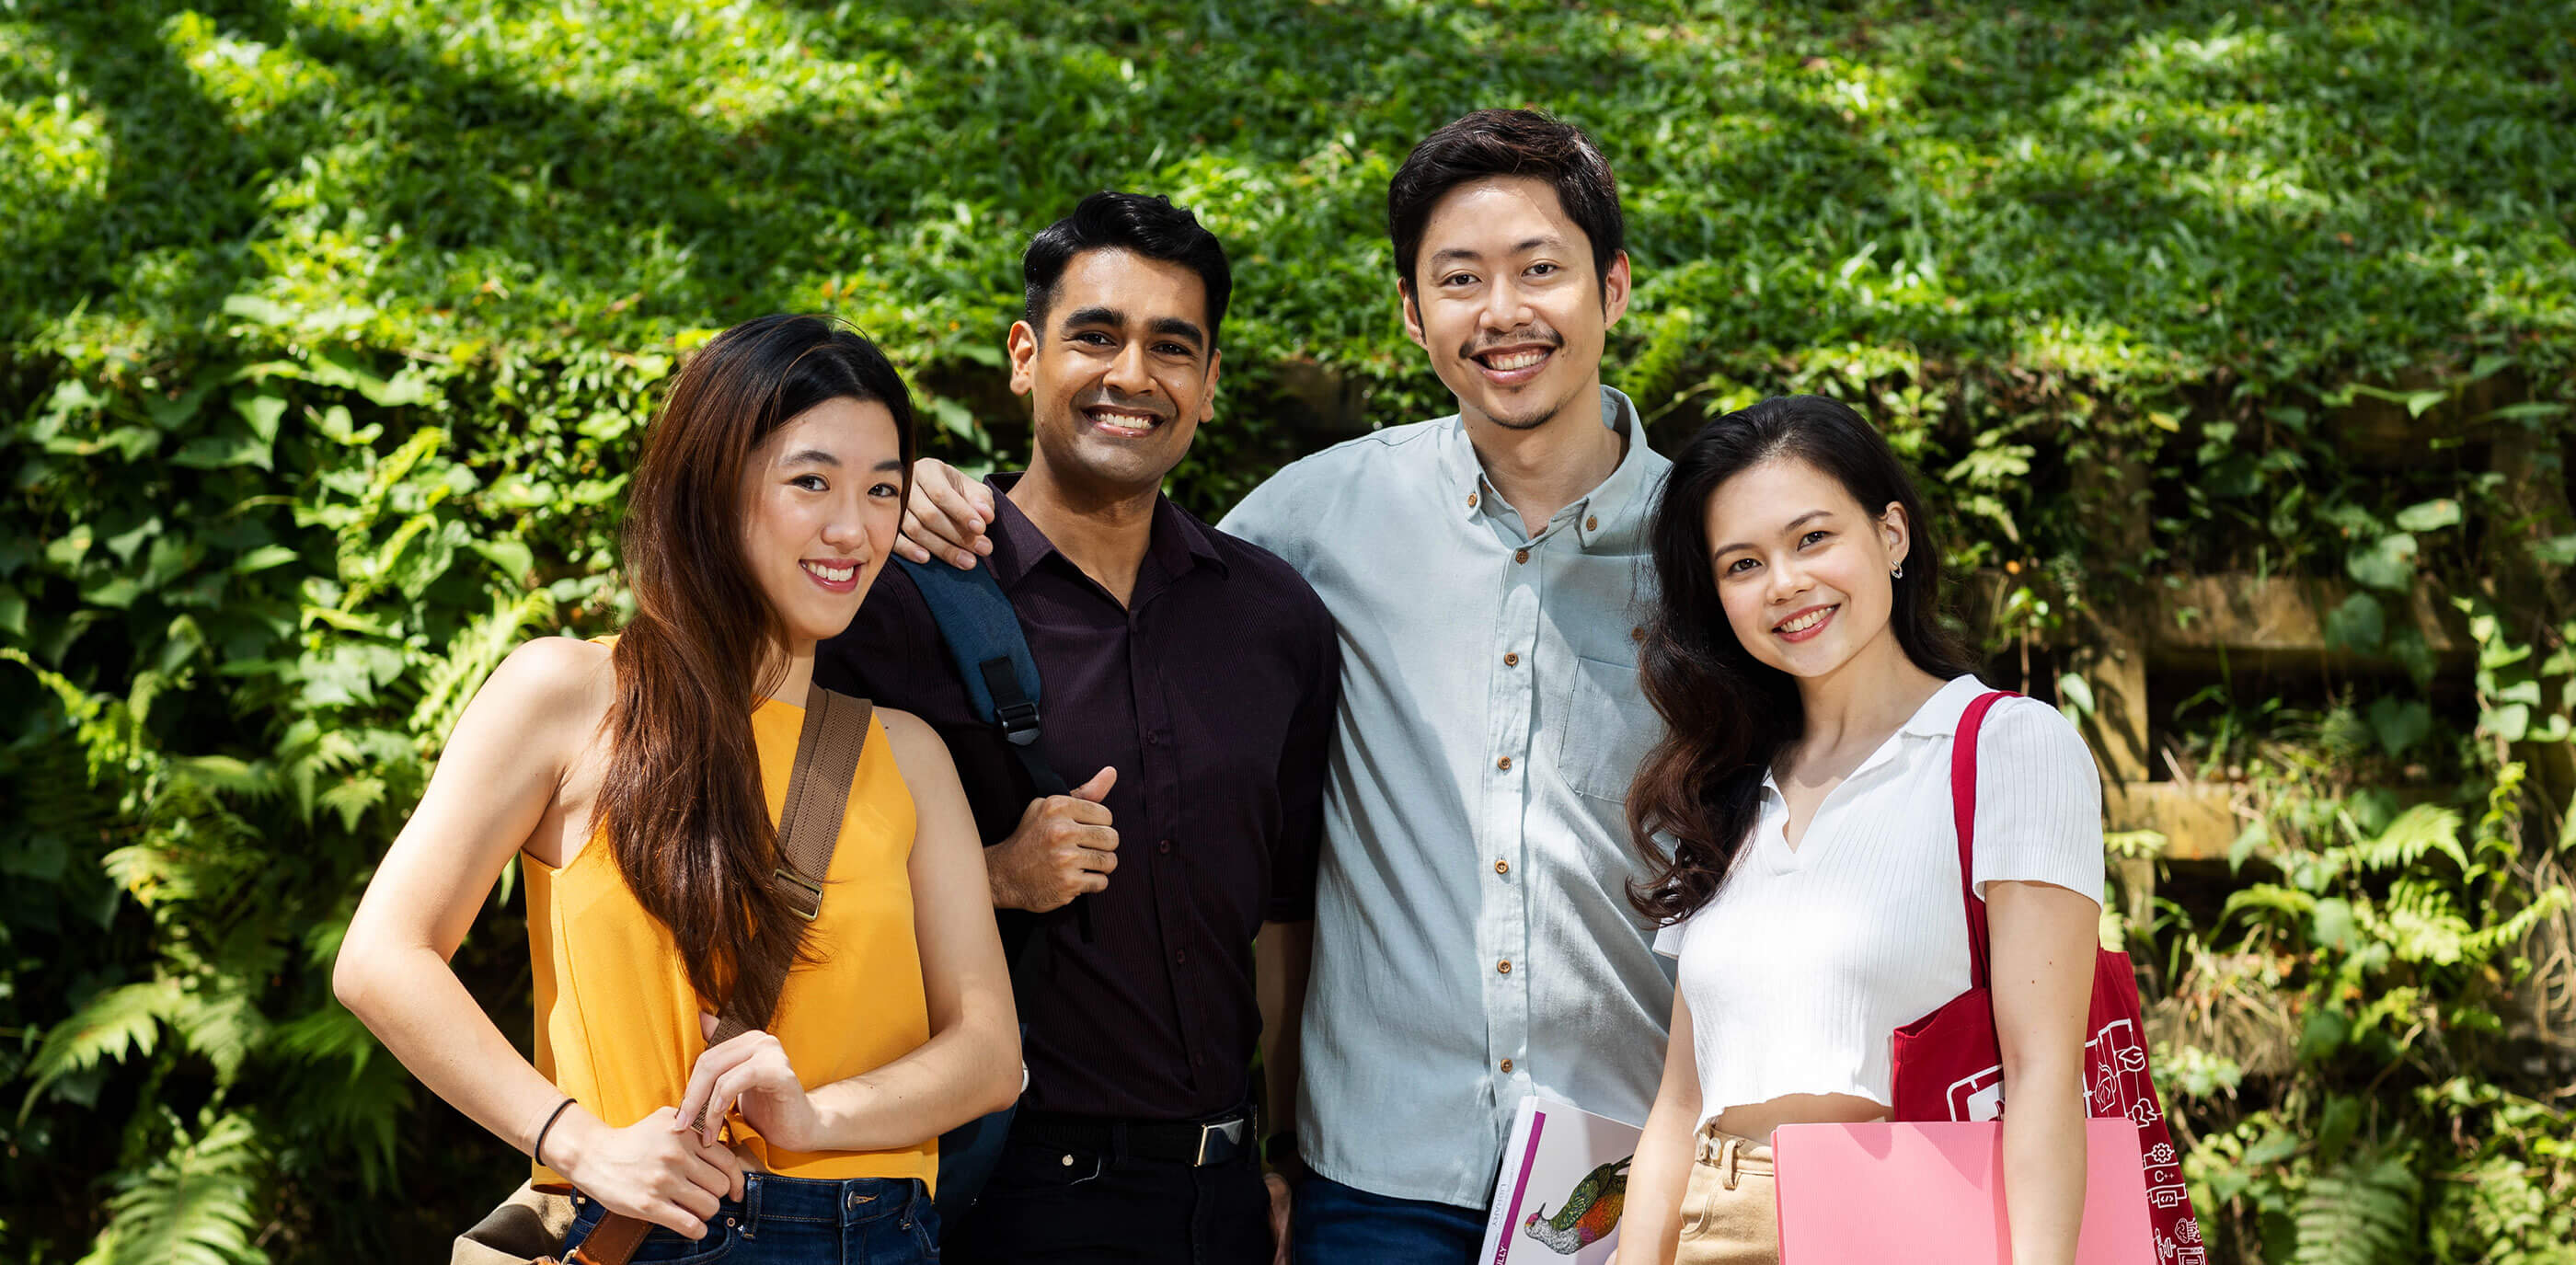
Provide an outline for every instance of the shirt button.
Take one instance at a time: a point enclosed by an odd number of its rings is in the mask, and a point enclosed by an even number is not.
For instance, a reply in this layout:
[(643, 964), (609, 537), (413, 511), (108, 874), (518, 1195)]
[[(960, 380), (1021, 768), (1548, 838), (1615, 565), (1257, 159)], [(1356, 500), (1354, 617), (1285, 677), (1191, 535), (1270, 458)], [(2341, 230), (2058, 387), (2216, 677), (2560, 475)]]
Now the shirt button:
[(1157, 849), (1160, 854), (1167, 855), (1171, 852), (1172, 846), (1170, 840), (1163, 840), (1158, 842)]
[(1514, 557), (1516, 563), (1525, 564), (1529, 558), (1529, 551), (1526, 547), (1516, 550)]
[(1494, 864), (1494, 871), (1499, 875), (1508, 875), (1510, 868), (1508, 861), (1504, 860), (1497, 860)]
[(1512, 970), (1512, 963), (1508, 960), (1504, 960), (1499, 962), (1497, 967), (1498, 973), (1508, 975)]
[(1185, 964), (1187, 960), (1187, 953), (1185, 948), (1176, 950), (1175, 955), (1175, 962), (1181, 964)]
[(1497, 769), (1508, 772), (1512, 767), (1512, 759), (1508, 756), (1504, 756), (1497, 760)]
[(1516, 652), (1507, 652), (1504, 658), (1504, 664), (1508, 667), (1516, 667), (1519, 660)]
[(1632, 642), (1642, 643), (1644, 639), (1644, 629), (1641, 627), (1632, 627), (1629, 635)]
[(1514, 1063), (1512, 1059), (1506, 1058), (1500, 1061), (1499, 1066), (1499, 1070), (1503, 1073), (1508, 1075), (1513, 1071)]
[(1466, 497), (1466, 503), (1469, 508), (1473, 508), (1477, 506), (1479, 501), (1478, 493), (1472, 492)]
[(1587, 531), (1597, 530), (1598, 525), (1596, 516), (1587, 516), (1584, 525)]

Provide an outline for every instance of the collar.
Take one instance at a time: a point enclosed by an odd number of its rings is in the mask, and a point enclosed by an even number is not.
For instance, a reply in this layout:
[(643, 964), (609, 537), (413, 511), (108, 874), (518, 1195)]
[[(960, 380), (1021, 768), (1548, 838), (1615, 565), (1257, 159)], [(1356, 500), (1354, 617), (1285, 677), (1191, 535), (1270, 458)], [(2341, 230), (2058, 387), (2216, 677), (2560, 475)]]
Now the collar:
[[(1901, 737), (1954, 737), (1969, 703), (1992, 690), (1972, 674), (1952, 679), (1921, 705), (1916, 712), (1900, 725), (1895, 733), (1846, 777), (1846, 783), (1892, 758), (1899, 744), (1894, 739)], [(1761, 787), (1766, 798), (1784, 799), (1772, 771), (1765, 769)]]
[(1899, 729), (1899, 733), (1920, 737), (1953, 737), (1969, 703), (1993, 690), (1972, 674), (1953, 678), (1923, 704)]
[[(987, 476), (984, 483), (995, 492), (995, 520), (990, 532), (995, 548), (987, 561), (998, 584), (1007, 592), (1050, 556), (1061, 557), (1051, 539), (1011, 501), (1009, 493), (1025, 472), (997, 472)], [(1170, 576), (1179, 576), (1201, 562), (1225, 574), (1228, 566), (1211, 535), (1210, 529), (1157, 493), (1146, 556)]]
[[(1566, 505), (1550, 523), (1522, 527), (1534, 540), (1558, 523), (1571, 521), (1579, 543), (1588, 550), (1604, 537), (1631, 529), (1646, 510), (1646, 467), (1651, 458), (1639, 416), (1630, 398), (1606, 385), (1600, 389), (1601, 424), (1622, 436), (1626, 448), (1616, 468), (1589, 492)], [(1499, 498), (1464, 432), (1463, 419), (1455, 414), (1440, 420), (1449, 434), (1443, 457), (1444, 484), (1449, 487), (1453, 510), (1468, 518), (1498, 510)]]

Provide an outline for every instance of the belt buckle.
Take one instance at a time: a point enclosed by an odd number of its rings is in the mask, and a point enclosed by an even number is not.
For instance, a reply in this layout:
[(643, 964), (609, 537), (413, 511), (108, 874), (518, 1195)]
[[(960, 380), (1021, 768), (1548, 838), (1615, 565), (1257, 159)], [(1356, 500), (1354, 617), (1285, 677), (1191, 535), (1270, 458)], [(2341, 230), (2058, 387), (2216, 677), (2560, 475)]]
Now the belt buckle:
[(1244, 1118), (1239, 1117), (1227, 1122), (1200, 1125), (1200, 1134), (1196, 1157), (1193, 1162), (1193, 1167), (1203, 1167), (1211, 1162), (1208, 1157), (1211, 1138), (1221, 1137), (1230, 1143), (1239, 1143), (1246, 1123)]

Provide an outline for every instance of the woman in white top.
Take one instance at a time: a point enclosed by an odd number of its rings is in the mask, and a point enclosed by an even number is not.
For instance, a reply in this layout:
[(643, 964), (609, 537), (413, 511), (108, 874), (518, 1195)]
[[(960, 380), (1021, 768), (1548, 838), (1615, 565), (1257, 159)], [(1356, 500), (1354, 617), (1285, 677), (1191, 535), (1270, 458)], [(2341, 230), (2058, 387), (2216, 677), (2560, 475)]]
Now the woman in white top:
[[(1668, 727), (1630, 792), (1630, 821), (1656, 871), (1631, 897), (1664, 926), (1656, 947), (1680, 961), (1665, 1073), (1630, 1172), (1618, 1265), (1777, 1261), (1778, 1249), (1768, 1138), (1781, 1123), (1873, 1121), (1889, 1114), (1892, 1031), (1944, 1004), (1971, 984), (1950, 803), (1951, 736), (1979, 685), (1964, 647), (1940, 625), (1939, 556), (1915, 490), (1880, 436), (1849, 408), (1819, 396), (1770, 398), (1709, 424), (1674, 461), (1652, 532), (1661, 597), (1642, 652), (1644, 686)], [(1989, 904), (1993, 999), (2010, 1105), (2002, 1140), (2013, 1259), (2021, 1265), (2061, 1265), (2073, 1257), (2084, 1201), (2082, 1052), (2103, 873), (2098, 775), (2081, 737), (2049, 706), (2008, 698), (1986, 720), (1981, 745), (1974, 882)]]

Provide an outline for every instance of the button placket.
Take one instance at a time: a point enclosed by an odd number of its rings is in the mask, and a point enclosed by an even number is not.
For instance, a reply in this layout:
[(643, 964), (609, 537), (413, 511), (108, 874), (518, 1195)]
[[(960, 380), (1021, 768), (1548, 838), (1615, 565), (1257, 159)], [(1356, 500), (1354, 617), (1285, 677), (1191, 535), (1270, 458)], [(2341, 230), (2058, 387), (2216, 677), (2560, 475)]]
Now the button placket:
[(1528, 972), (1509, 966), (1524, 956), (1529, 914), (1524, 883), (1509, 881), (1513, 869), (1526, 861), (1524, 825), (1531, 786), (1527, 767), (1536, 699), (1535, 675), (1518, 663), (1519, 647), (1537, 645), (1546, 565), (1526, 566), (1538, 541), (1512, 548), (1508, 562), (1500, 557), (1502, 592), (1492, 651), (1505, 665), (1489, 673), (1488, 714), (1489, 767), (1480, 798), (1479, 853), (1489, 859), (1498, 880), (1483, 887), (1479, 916), (1479, 940), (1489, 967), (1482, 975), (1489, 1046), (1487, 1067), (1496, 1069), (1525, 1054), (1528, 1042), (1529, 992)]

